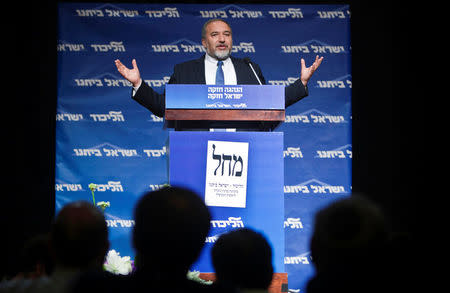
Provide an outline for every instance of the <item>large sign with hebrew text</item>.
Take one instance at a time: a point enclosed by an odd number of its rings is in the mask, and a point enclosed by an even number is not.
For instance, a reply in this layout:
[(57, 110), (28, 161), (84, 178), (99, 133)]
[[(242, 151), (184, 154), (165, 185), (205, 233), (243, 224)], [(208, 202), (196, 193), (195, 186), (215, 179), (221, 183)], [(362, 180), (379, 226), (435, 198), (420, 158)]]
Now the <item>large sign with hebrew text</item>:
[(247, 142), (210, 141), (208, 141), (206, 172), (205, 195), (205, 203), (209, 206), (233, 207), (246, 208), (246, 201), (248, 162), (248, 150), (249, 146)]
[[(135, 257), (130, 238), (133, 225), (133, 208), (138, 199), (144, 192), (157, 189), (168, 181), (169, 131), (164, 128), (164, 120), (154, 115), (131, 99), (131, 84), (119, 75), (113, 61), (119, 58), (126, 66), (131, 67), (131, 60), (136, 59), (143, 81), (162, 94), (176, 64), (201, 57), (205, 52), (201, 42), (201, 27), (209, 18), (222, 17), (232, 25), (233, 39), (232, 56), (240, 58), (249, 58), (260, 67), (268, 85), (286, 86), (296, 81), (300, 74), (300, 59), (304, 57), (306, 65), (310, 65), (317, 55), (324, 56), (324, 61), (308, 83), (309, 96), (287, 108), (285, 121), (275, 130), (284, 133), (282, 150), (284, 163), (284, 223), (285, 243), (284, 264), (289, 276), (289, 290), (296, 292), (305, 290), (307, 281), (314, 273), (309, 246), (316, 211), (331, 202), (351, 193), (352, 128), (351, 99), (352, 78), (351, 65), (350, 16), (349, 5), (308, 5), (184, 4), (72, 3), (58, 3), (58, 32), (56, 49), (58, 56), (57, 85), (55, 204), (57, 213), (65, 203), (80, 199), (91, 200), (90, 183), (97, 183), (96, 201), (109, 201), (111, 206), (105, 210), (111, 246), (123, 256)], [(246, 219), (237, 215), (220, 215), (211, 222), (211, 233), (204, 242), (210, 247), (221, 233), (247, 224)], [(230, 165), (225, 160), (224, 175)], [(246, 203), (250, 201), (248, 185)], [(241, 166), (236, 162), (235, 171)]]
[(166, 87), (166, 109), (213, 109), (217, 108), (226, 109), (285, 109), (284, 90), (284, 86), (268, 85), (261, 86), (257, 85), (235, 85), (231, 86), (191, 85), (168, 84)]

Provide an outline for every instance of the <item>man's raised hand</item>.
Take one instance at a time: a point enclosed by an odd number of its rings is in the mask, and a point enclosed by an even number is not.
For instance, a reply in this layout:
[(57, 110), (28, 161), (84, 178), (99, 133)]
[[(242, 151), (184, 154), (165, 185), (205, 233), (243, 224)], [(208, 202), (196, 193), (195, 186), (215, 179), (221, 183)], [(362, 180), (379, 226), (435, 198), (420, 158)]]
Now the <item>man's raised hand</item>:
[(317, 69), (320, 65), (322, 63), (323, 57), (318, 58), (320, 57), (317, 54), (314, 62), (310, 67), (306, 67), (305, 62), (303, 58), (301, 60), (301, 76), (300, 78), (303, 84), (304, 86), (305, 84), (306, 87), (307, 83), (313, 74)]
[(131, 69), (128, 68), (124, 65), (123, 65), (119, 59), (116, 59), (115, 62), (117, 69), (122, 76), (130, 82), (132, 83), (133, 87), (138, 87), (141, 83), (141, 79), (139, 70), (137, 66), (136, 60), (134, 58), (132, 61), (133, 68)]

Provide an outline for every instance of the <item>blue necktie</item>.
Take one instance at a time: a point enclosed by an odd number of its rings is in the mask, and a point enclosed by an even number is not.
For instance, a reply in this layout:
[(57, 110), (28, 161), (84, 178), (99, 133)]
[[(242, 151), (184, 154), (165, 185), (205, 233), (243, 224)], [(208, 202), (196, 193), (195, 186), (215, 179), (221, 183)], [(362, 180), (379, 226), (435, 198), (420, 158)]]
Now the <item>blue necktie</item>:
[(218, 67), (216, 73), (216, 79), (215, 84), (218, 85), (224, 85), (224, 73), (222, 69), (223, 61), (218, 61), (217, 65)]

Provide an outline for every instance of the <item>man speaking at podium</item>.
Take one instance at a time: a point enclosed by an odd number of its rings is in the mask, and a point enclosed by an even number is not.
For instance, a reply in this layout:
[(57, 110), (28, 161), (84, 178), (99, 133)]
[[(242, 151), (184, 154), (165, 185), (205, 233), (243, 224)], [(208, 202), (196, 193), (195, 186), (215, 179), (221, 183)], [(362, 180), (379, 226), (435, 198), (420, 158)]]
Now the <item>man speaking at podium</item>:
[[(248, 58), (242, 59), (231, 57), (232, 45), (232, 31), (230, 25), (225, 21), (221, 19), (211, 19), (206, 22), (202, 29), (202, 44), (207, 53), (200, 58), (175, 65), (174, 72), (170, 78), (168, 84), (197, 84), (220, 85), (255, 84), (265, 84), (266, 82), (258, 65), (251, 62)], [(115, 63), (118, 70), (124, 78), (131, 82), (133, 87), (132, 94), (132, 98), (140, 104), (148, 109), (157, 116), (163, 117), (165, 110), (165, 94), (159, 94), (155, 91), (141, 79), (139, 70), (135, 59), (132, 60), (133, 69), (130, 69), (125, 66), (117, 59)], [(310, 67), (306, 67), (304, 59), (301, 59), (301, 76), (297, 81), (290, 85), (285, 87), (285, 107), (288, 107), (308, 95), (307, 83), (316, 69), (320, 66), (323, 57), (316, 56), (314, 63)]]

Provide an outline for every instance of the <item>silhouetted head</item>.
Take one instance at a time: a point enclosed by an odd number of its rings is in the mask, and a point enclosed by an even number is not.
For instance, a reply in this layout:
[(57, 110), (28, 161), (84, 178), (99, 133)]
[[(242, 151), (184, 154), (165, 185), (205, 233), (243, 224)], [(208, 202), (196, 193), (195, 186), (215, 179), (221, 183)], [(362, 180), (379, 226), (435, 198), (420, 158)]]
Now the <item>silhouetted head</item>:
[(94, 268), (101, 269), (104, 259), (109, 247), (108, 232), (106, 222), (103, 213), (91, 203), (83, 201), (77, 201), (65, 205), (58, 214), (52, 228), (51, 239), (51, 246), (56, 258), (56, 264), (74, 268)]
[(137, 254), (137, 269), (150, 270), (156, 269), (163, 273), (185, 274), (189, 268), (198, 257), (203, 247), (210, 228), (210, 222), (211, 218), (209, 210), (199, 195), (190, 190), (179, 187), (167, 187), (144, 194), (135, 207), (135, 226), (133, 232), (133, 241)]
[(25, 278), (32, 278), (50, 275), (53, 269), (53, 261), (49, 249), (49, 234), (39, 234), (27, 240), (22, 250), (20, 259), (21, 271)]
[(273, 273), (271, 246), (263, 235), (257, 232), (247, 228), (240, 228), (221, 235), (215, 243), (212, 249), (212, 261), (218, 282), (219, 282), (242, 289), (267, 289), (271, 284)]
[(374, 265), (370, 263), (376, 261), (376, 255), (382, 252), (388, 238), (387, 226), (383, 215), (379, 209), (370, 201), (359, 196), (352, 196), (333, 203), (318, 212), (315, 217), (315, 222), (313, 235), (311, 241), (311, 254), (313, 262), (319, 271), (332, 269), (338, 267), (349, 267), (356, 268), (367, 265)]

